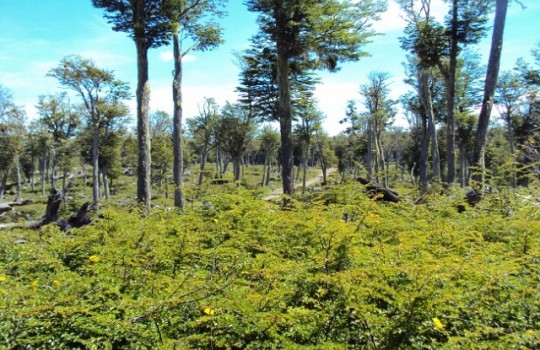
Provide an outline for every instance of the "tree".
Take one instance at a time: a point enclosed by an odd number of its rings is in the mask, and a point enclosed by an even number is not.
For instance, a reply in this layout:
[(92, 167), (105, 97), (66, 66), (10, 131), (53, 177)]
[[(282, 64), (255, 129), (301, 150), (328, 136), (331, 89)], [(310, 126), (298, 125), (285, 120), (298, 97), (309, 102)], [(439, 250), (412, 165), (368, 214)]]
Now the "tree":
[(260, 145), (262, 152), (264, 156), (264, 162), (263, 177), (261, 183), (262, 186), (268, 186), (270, 179), (270, 174), (272, 162), (272, 157), (276, 155), (279, 148), (280, 141), (279, 138), (279, 133), (274, 130), (268, 126), (264, 126), (262, 130), (258, 137), (260, 140)]
[[(375, 177), (377, 182), (379, 182), (379, 176), (385, 173), (385, 154), (382, 142), (382, 134), (388, 125), (393, 122), (393, 118), (396, 114), (395, 107), (396, 102), (389, 98), (390, 89), (388, 81), (390, 77), (388, 73), (380, 72), (371, 72), (368, 77), (368, 83), (361, 86), (360, 91), (366, 111), (368, 139), (368, 152), (370, 152), (371, 144), (371, 140), (376, 151), (375, 168)], [(387, 176), (382, 175), (382, 184), (387, 188), (388, 182)], [(367, 164), (369, 170), (372, 164)], [(370, 175), (368, 169), (368, 177)]]
[[(174, 146), (173, 179), (175, 185), (174, 194), (174, 202), (176, 207), (183, 209), (185, 203), (183, 185), (183, 178), (182, 117), (182, 93), (181, 89), (182, 81), (182, 58), (192, 50), (203, 51), (212, 49), (222, 43), (222, 28), (214, 22), (212, 17), (220, 17), (224, 14), (220, 10), (225, 0), (168, 0), (170, 8), (170, 16), (172, 31), (174, 64), (173, 97), (174, 108), (173, 117), (173, 142)], [(193, 45), (182, 51), (182, 43), (189, 39)]]
[[(506, 125), (507, 131), (507, 140), (508, 140), (510, 155), (515, 156), (515, 150), (514, 131), (516, 122), (515, 120), (521, 106), (521, 100), (526, 94), (526, 86), (523, 86), (520, 77), (516, 74), (507, 71), (502, 73), (498, 80), (498, 83), (495, 92), (495, 102), (500, 114)], [(517, 182), (515, 170), (512, 170), (512, 186), (517, 187)]]
[(310, 96), (307, 96), (303, 99), (301, 99), (301, 104), (298, 109), (299, 120), (300, 122), (296, 125), (295, 132), (296, 139), (300, 144), (302, 151), (302, 195), (304, 195), (306, 187), (308, 160), (309, 151), (312, 145), (312, 142), (316, 132), (320, 129), (323, 117), (322, 113), (317, 108), (315, 102)]
[(150, 196), (151, 180), (150, 135), (149, 126), (149, 112), (150, 90), (148, 67), (148, 49), (156, 48), (169, 43), (171, 38), (171, 23), (165, 0), (92, 0), (92, 6), (106, 10), (105, 18), (113, 25), (113, 31), (127, 32), (134, 41), (136, 46), (137, 58), (138, 81), (136, 94), (137, 106), (138, 163), (137, 176), (137, 198), (144, 206), (146, 212), (150, 211), (151, 194)]
[(215, 145), (211, 143), (215, 142), (216, 128), (218, 123), (219, 115), (219, 106), (213, 98), (205, 98), (203, 105), (199, 107), (199, 115), (188, 120), (188, 129), (192, 136), (193, 141), (198, 149), (198, 152), (200, 156), (200, 164), (199, 175), (197, 183), (200, 186), (203, 182), (208, 153)]
[[(56, 174), (57, 166), (60, 160), (67, 164), (69, 158), (73, 157), (75, 149), (72, 142), (80, 123), (80, 116), (70, 103), (66, 92), (62, 92), (55, 95), (41, 95), (36, 106), (40, 117), (38, 121), (42, 124), (52, 137), (52, 169), (53, 175), (51, 178), (51, 187), (56, 188)], [(64, 183), (67, 173), (67, 167), (63, 167)]]
[(227, 102), (221, 111), (221, 116), (217, 122), (216, 133), (216, 143), (220, 149), (230, 156), (233, 164), (233, 169), (234, 181), (240, 181), (242, 157), (253, 135), (253, 127), (251, 123), (251, 119), (247, 110), (243, 109), (241, 105), (237, 104), (234, 105)]
[(309, 69), (327, 68), (331, 71), (336, 71), (338, 61), (347, 60), (357, 60), (366, 53), (360, 49), (374, 33), (370, 26), (370, 19), (376, 19), (379, 12), (383, 11), (384, 7), (383, 3), (379, 1), (364, 1), (357, 3), (346, 1), (331, 0), (323, 2), (316, 2), (305, 0), (292, 1), (278, 0), (248, 0), (246, 3), (250, 11), (260, 13), (259, 20), (261, 31), (267, 35), (275, 46), (276, 54), (276, 80), (278, 87), (278, 112), (280, 124), (282, 160), (282, 171), (283, 193), (288, 194), (294, 193), (291, 92), (290, 87), (290, 75), (291, 63), (294, 63), (294, 70), (299, 74)]
[(335, 154), (332, 139), (320, 128), (316, 130), (315, 135), (316, 152), (319, 164), (320, 165), (323, 177), (323, 185), (327, 184), (327, 180), (328, 169), (334, 164), (335, 164), (338, 158)]
[(173, 127), (172, 120), (166, 112), (162, 111), (157, 111), (150, 116), (150, 126), (152, 145), (151, 155), (153, 172), (152, 172), (154, 183), (156, 181), (161, 191), (165, 185), (165, 196), (168, 197), (168, 185), (167, 174), (170, 170), (173, 163), (173, 132)]
[[(471, 157), (470, 165), (477, 166), (481, 165), (481, 159), (484, 151), (488, 126), (494, 101), (494, 95), (499, 73), (500, 61), (502, 51), (504, 30), (508, 5), (508, 0), (496, 0), (496, 8), (491, 46), (484, 88), (484, 94), (475, 135), (475, 139)], [(475, 180), (480, 180), (480, 176), (475, 176)]]
[(82, 100), (87, 118), (87, 123), (90, 127), (92, 134), (92, 174), (93, 188), (92, 193), (94, 206), (97, 210), (100, 195), (99, 182), (99, 134), (101, 125), (103, 121), (103, 112), (108, 104), (113, 104), (124, 99), (129, 98), (129, 88), (127, 84), (116, 79), (113, 72), (103, 69), (97, 67), (93, 60), (83, 58), (79, 56), (68, 56), (61, 61), (57, 67), (53, 68), (48, 72), (48, 76), (56, 78), (63, 86), (76, 92)]
[(23, 144), (24, 134), (26, 133), (25, 124), (26, 115), (23, 109), (15, 104), (12, 99), (12, 95), (8, 89), (0, 85), (0, 169), (2, 169), (2, 183), (0, 186), (0, 199), (2, 199), (6, 188), (6, 183), (11, 170), (14, 166), (16, 172), (17, 182), (17, 201), (21, 200), (22, 190), (20, 171), (20, 157), (23, 150)]

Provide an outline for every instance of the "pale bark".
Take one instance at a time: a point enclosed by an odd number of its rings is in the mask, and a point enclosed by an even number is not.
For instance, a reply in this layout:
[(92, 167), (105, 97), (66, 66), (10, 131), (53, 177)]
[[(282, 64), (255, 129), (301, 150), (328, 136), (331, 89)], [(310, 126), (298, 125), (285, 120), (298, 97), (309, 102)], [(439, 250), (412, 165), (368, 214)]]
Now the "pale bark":
[(138, 83), (136, 95), (137, 101), (137, 120), (138, 142), (137, 199), (143, 204), (145, 211), (150, 212), (151, 192), (150, 190), (151, 178), (150, 136), (149, 125), (149, 111), (150, 89), (148, 73), (148, 62), (146, 41), (143, 35), (135, 37), (137, 53), (138, 79)]
[(430, 134), (431, 144), (432, 167), (433, 177), (439, 181), (441, 180), (440, 163), (440, 159), (435, 125), (434, 120), (434, 116), (431, 93), (429, 88), (428, 76), (424, 69), (419, 69), (420, 98), (426, 114), (427, 118), (429, 136)]
[(181, 89), (182, 85), (182, 61), (179, 38), (177, 32), (173, 36), (174, 73), (173, 90), (173, 102), (174, 106), (173, 119), (173, 136), (174, 158), (173, 171), (174, 193), (174, 205), (182, 210), (185, 205), (184, 180), (183, 170), (183, 164), (182, 123), (183, 116), (182, 97), (182, 93)]
[(497, 0), (495, 16), (490, 53), (487, 70), (484, 89), (484, 95), (475, 136), (475, 138), (470, 165), (475, 166), (479, 166), (481, 162), (481, 158), (485, 145), (488, 127), (492, 109), (494, 102), (494, 94), (498, 79), (503, 42), (503, 37), (508, 5), (508, 0)]

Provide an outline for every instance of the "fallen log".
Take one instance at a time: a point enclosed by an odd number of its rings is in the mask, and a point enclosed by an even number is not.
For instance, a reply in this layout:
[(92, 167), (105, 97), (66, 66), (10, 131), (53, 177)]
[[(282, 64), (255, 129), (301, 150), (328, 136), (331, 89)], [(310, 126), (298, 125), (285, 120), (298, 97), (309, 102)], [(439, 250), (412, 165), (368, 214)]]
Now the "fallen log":
[(381, 200), (396, 203), (400, 201), (398, 193), (376, 183), (372, 183), (368, 180), (359, 176), (356, 180), (357, 181), (366, 186), (366, 191), (371, 198), (376, 198), (377, 200)]
[(59, 214), (58, 213), (60, 206), (63, 201), (68, 190), (72, 187), (73, 183), (70, 183), (63, 191), (59, 191), (55, 188), (51, 189), (51, 192), (48, 198), (47, 204), (43, 218), (38, 221), (32, 221), (24, 223), (17, 223), (0, 225), (0, 229), (19, 228), (33, 229), (37, 230), (48, 224), (55, 223), (62, 231), (67, 232), (74, 227), (79, 227), (90, 224), (92, 220), (86, 215), (91, 209), (91, 204), (88, 202), (83, 204), (76, 213), (72, 215), (67, 219), (59, 219)]

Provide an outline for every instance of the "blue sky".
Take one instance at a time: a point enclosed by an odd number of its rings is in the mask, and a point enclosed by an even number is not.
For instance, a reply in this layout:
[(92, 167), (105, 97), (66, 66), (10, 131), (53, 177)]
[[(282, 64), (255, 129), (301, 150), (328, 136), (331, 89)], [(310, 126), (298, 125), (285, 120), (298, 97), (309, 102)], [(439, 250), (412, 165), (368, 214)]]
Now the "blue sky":
[[(104, 19), (102, 11), (91, 7), (91, 0), (0, 0), (0, 84), (10, 89), (17, 104), (24, 106), (30, 118), (36, 117), (35, 105), (39, 95), (58, 92), (61, 88), (55, 79), (46, 77), (46, 73), (67, 55), (77, 54), (94, 60), (99, 67), (113, 70), (118, 79), (129, 82), (134, 93), (136, 86), (136, 72), (135, 49), (132, 40), (124, 33), (115, 33)], [(317, 89), (316, 95), (321, 109), (326, 115), (325, 127), (333, 135), (343, 128), (338, 122), (343, 117), (347, 100), (359, 98), (358, 89), (371, 71), (389, 72), (392, 77), (392, 96), (397, 99), (407, 88), (403, 83), (403, 63), (406, 54), (400, 49), (398, 40), (405, 25), (393, 0), (389, 0), (389, 9), (374, 27), (385, 35), (376, 37), (365, 49), (372, 55), (357, 62), (344, 64), (338, 73), (320, 73), (323, 83)], [(235, 63), (234, 53), (246, 49), (249, 45), (248, 39), (257, 31), (256, 15), (247, 11), (241, 0), (229, 0), (229, 16), (221, 20), (225, 30), (225, 44), (211, 52), (194, 52), (186, 58), (184, 68), (184, 115), (189, 118), (197, 114), (204, 97), (214, 97), (222, 105), (226, 100), (235, 101), (239, 69)], [(515, 3), (509, 9), (503, 50), (502, 69), (512, 69), (517, 58), (522, 57), (530, 61), (530, 51), (540, 40), (540, 0), (522, 0), (525, 10)], [(150, 50), (151, 109), (172, 112), (171, 82), (172, 63), (171, 46)], [(476, 47), (486, 62), (489, 50), (490, 32), (485, 40)], [(433, 0), (434, 12), (442, 16), (446, 12), (443, 0)]]

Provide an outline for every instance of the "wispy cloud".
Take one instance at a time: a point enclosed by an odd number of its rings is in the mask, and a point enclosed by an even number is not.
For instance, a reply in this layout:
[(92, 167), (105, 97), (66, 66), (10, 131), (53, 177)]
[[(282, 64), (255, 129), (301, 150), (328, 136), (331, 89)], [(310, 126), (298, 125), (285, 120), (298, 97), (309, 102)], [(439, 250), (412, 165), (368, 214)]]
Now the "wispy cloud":
[[(165, 62), (172, 62), (174, 59), (173, 52), (171, 51), (164, 51), (159, 54), (161, 60)], [(193, 55), (186, 55), (182, 58), (182, 62), (186, 63), (191, 62), (193, 62), (197, 60), (197, 57)]]

